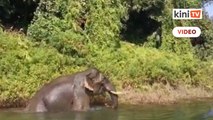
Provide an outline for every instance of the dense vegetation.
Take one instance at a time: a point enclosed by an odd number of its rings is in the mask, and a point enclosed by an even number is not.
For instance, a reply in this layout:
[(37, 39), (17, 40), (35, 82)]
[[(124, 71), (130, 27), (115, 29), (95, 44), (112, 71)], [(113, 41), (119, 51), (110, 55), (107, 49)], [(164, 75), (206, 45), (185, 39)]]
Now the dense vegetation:
[[(82, 70), (89, 67), (95, 66), (108, 75), (115, 85), (120, 89), (127, 87), (143, 90), (144, 86), (156, 83), (170, 84), (176, 86), (183, 84), (190, 86), (198, 86), (213, 90), (213, 85), (212, 81), (213, 75), (213, 55), (212, 51), (213, 47), (213, 25), (208, 19), (196, 20), (172, 20), (171, 12), (173, 8), (178, 8), (202, 7), (199, 1), (190, 0), (184, 3), (176, 0), (167, 1), (163, 0), (145, 0), (141, 1), (133, 0), (92, 0), (88, 1), (80, 0), (54, 0), (50, 1), (46, 0), (4, 0), (4, 2), (0, 2), (0, 20), (1, 18), (0, 38), (0, 106), (9, 106), (19, 104), (29, 99), (37, 89), (50, 80), (60, 75), (67, 74)], [(182, 39), (174, 38), (170, 31), (176, 26), (193, 26), (201, 27), (203, 33), (202, 38), (197, 40), (186, 38)], [(157, 29), (163, 30), (161, 36), (163, 41), (156, 41)], [(11, 32), (7, 27), (8, 24), (15, 27), (11, 29), (16, 31)], [(26, 34), (18, 32), (20, 28), (24, 30)], [(33, 17), (31, 13), (36, 10)]]

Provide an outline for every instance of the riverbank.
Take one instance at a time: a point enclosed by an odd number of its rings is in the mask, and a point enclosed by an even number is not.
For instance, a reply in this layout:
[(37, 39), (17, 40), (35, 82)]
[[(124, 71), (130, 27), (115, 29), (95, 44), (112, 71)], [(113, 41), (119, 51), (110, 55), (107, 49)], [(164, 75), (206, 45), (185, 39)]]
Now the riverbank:
[(179, 86), (175, 88), (168, 85), (155, 84), (155, 85), (147, 87), (147, 90), (143, 91), (138, 91), (131, 89), (125, 89), (122, 91), (126, 94), (120, 95), (119, 100), (120, 103), (123, 104), (165, 104), (175, 104), (181, 102), (187, 102), (194, 101), (202, 99), (213, 99), (213, 91), (212, 89), (208, 89), (201, 87), (188, 87), (183, 85), (179, 85)]
[[(156, 104), (165, 105), (174, 104), (182, 102), (192, 102), (203, 99), (212, 99), (213, 101), (213, 90), (201, 87), (191, 87), (184, 85), (180, 85), (177, 87), (173, 87), (169, 85), (165, 85), (161, 84), (157, 83), (159, 84), (154, 84), (151, 86), (147, 86), (142, 90), (138, 90), (131, 88), (125, 88), (121, 90), (122, 94), (120, 95), (119, 96), (119, 104), (142, 105), (140, 104)], [(25, 99), (20, 99), (16, 98), (18, 99), (14, 101), (1, 101), (0, 104), (0, 109), (7, 108), (24, 108), (29, 100)], [(100, 96), (100, 98), (98, 97), (95, 98), (95, 103), (98, 104), (103, 105), (104, 103), (109, 102), (109, 99), (103, 98), (103, 96)]]

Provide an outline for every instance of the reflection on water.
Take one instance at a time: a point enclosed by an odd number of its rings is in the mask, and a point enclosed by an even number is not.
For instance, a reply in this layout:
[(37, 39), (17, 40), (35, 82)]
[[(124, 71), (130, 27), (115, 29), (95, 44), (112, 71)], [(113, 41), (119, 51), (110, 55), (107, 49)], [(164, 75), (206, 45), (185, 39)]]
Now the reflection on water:
[(104, 109), (103, 109), (97, 108), (99, 109), (92, 110), (88, 112), (75, 112), (57, 113), (30, 113), (14, 112), (12, 112), (17, 110), (2, 110), (0, 113), (0, 120), (101, 120), (99, 119), (108, 120), (118, 120), (118, 110)]
[(114, 110), (105, 108), (100, 108), (86, 112), (78, 112), (56, 113), (36, 113), (38, 114), (33, 113), (11, 112), (12, 111), (17, 111), (15, 110), (1, 110), (0, 113), (0, 120), (213, 120), (213, 108), (211, 111), (211, 107), (213, 107), (213, 100), (209, 101), (204, 101), (189, 103), (185, 103), (173, 105), (120, 105), (119, 109), (118, 110)]

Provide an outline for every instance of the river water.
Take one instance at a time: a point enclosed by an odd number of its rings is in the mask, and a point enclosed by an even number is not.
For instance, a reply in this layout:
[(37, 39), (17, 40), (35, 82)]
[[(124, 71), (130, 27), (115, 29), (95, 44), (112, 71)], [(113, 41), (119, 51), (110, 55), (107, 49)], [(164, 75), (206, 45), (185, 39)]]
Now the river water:
[(169, 105), (120, 105), (118, 109), (117, 110), (113, 110), (108, 108), (103, 108), (97, 107), (96, 110), (92, 110), (87, 112), (78, 112), (56, 113), (38, 113), (40, 114), (31, 113), (13, 112), (17, 110), (15, 109), (0, 110), (0, 120), (213, 120), (213, 100), (204, 100), (206, 101), (189, 102), (191, 103), (187, 102), (177, 104)]

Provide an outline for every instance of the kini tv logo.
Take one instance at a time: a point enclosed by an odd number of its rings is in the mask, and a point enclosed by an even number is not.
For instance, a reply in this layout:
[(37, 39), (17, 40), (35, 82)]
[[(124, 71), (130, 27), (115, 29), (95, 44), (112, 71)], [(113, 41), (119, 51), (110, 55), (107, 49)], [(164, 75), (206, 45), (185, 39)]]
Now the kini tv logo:
[(173, 19), (202, 19), (202, 9), (173, 9)]

